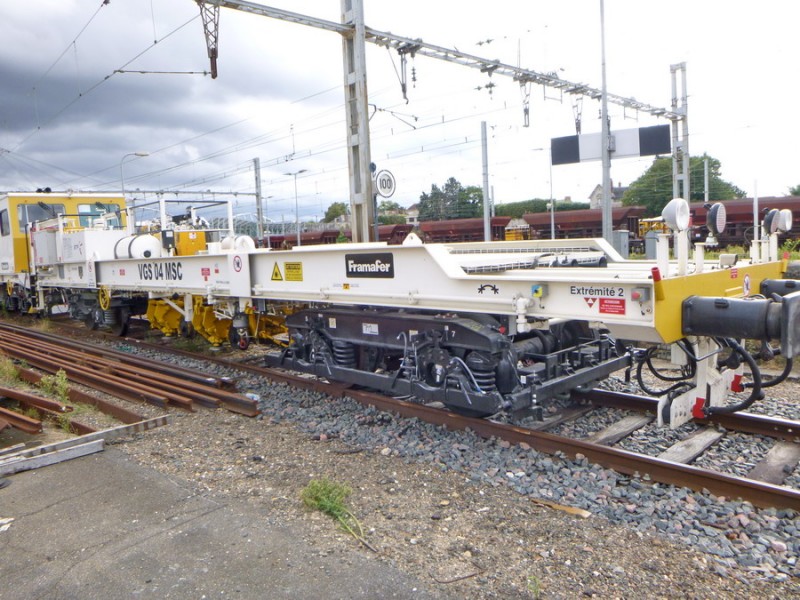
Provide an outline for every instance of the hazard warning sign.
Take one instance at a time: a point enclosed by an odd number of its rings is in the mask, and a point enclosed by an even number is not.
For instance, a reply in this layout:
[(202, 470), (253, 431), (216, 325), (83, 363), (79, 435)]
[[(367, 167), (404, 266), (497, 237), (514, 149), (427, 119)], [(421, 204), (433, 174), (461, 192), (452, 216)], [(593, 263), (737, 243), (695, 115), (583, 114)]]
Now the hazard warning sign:
[(284, 262), (284, 268), (286, 277), (286, 281), (303, 281), (303, 266), (302, 262)]
[(277, 262), (276, 262), (273, 268), (271, 279), (273, 281), (283, 281), (283, 276)]
[(626, 303), (624, 298), (599, 298), (599, 312), (603, 314), (620, 315), (624, 315), (626, 311), (625, 308)]

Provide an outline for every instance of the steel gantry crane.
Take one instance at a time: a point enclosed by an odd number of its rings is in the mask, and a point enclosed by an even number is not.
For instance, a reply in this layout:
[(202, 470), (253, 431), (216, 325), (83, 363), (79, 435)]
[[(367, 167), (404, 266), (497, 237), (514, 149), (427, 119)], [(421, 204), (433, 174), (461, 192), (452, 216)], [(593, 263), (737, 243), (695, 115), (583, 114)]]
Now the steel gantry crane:
[[(219, 12), (220, 6), (267, 17), (326, 30), (340, 34), (343, 41), (344, 84), (353, 241), (367, 241), (374, 236), (371, 227), (375, 214), (370, 150), (365, 52), (366, 42), (393, 49), (401, 56), (402, 80), (405, 81), (405, 57), (419, 55), (454, 63), (492, 75), (511, 77), (522, 85), (537, 84), (558, 90), (562, 93), (599, 100), (658, 117), (667, 118), (672, 122), (673, 143), (674, 194), (689, 199), (688, 146), (685, 63), (672, 65), (673, 89), (672, 109), (658, 107), (583, 84), (567, 81), (553, 74), (534, 71), (459, 51), (369, 28), (364, 23), (363, 0), (341, 0), (342, 21), (338, 23), (242, 0), (195, 0), (201, 10), (213, 78), (217, 73)], [(679, 103), (676, 93), (676, 78), (678, 70), (682, 72), (682, 95)]]

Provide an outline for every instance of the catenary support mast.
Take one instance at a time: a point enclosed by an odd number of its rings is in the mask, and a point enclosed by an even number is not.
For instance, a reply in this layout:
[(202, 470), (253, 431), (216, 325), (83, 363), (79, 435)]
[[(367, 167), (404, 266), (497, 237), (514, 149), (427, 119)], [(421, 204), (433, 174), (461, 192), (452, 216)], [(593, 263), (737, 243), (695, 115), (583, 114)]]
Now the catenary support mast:
[[(673, 164), (686, 159), (682, 171), (684, 197), (688, 199), (688, 138), (685, 93), (685, 63), (671, 66), (674, 76), (675, 70), (682, 70), (684, 89), (683, 103), (679, 106), (675, 97), (675, 82), (673, 78), (673, 110), (654, 106), (580, 83), (571, 82), (552, 75), (530, 70), (443, 47), (369, 28), (364, 23), (363, 0), (341, 0), (342, 24), (242, 0), (195, 0), (200, 7), (203, 18), (212, 70), (215, 75), (218, 55), (217, 31), (218, 7), (224, 7), (339, 33), (343, 38), (345, 83), (345, 100), (347, 108), (347, 137), (352, 223), (354, 240), (365, 241), (370, 240), (370, 225), (374, 216), (373, 188), (369, 139), (368, 106), (364, 49), (366, 42), (394, 49), (402, 55), (419, 55), (455, 63), (490, 74), (511, 77), (522, 85), (533, 83), (558, 90), (562, 93), (599, 100), (655, 116), (672, 120), (673, 136)], [(679, 177), (676, 172), (674, 182)]]

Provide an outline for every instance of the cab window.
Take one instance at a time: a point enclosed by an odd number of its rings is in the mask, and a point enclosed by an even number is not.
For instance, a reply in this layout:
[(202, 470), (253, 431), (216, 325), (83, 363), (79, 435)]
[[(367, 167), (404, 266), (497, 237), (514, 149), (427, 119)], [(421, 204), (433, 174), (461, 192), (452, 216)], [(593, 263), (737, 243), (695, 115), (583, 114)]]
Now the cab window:
[(42, 202), (35, 204), (20, 204), (17, 208), (20, 231), (26, 231), (26, 225), (36, 222), (54, 218), (59, 214), (65, 214), (65, 209), (63, 204), (47, 204)]
[[(115, 203), (96, 203), (92, 204), (82, 204), (78, 205), (78, 210), (80, 226), (85, 228), (92, 226), (94, 219), (109, 213), (113, 214), (118, 212), (120, 209), (119, 205)], [(121, 227), (118, 216), (108, 222), (113, 227)]]
[(0, 236), (6, 236), (10, 235), (11, 231), (9, 218), (9, 214), (7, 209), (3, 209), (0, 213)]

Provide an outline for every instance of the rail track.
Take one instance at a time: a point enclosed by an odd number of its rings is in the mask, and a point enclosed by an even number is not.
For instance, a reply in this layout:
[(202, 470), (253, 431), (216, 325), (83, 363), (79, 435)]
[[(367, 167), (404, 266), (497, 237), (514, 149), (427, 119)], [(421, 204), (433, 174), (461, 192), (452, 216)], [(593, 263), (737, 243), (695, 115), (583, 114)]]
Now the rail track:
[[(709, 491), (715, 495), (746, 500), (759, 507), (789, 508), (800, 512), (800, 490), (782, 483), (800, 459), (800, 422), (747, 413), (721, 415), (700, 423), (695, 432), (655, 455), (629, 451), (615, 445), (653, 420), (656, 406), (655, 399), (631, 394), (599, 390), (573, 395), (574, 402), (541, 422), (525, 426), (463, 416), (437, 408), (299, 375), (286, 371), (220, 357), (210, 357), (126, 337), (126, 343), (157, 352), (164, 352), (212, 363), (299, 387), (323, 392), (334, 397), (347, 396), (365, 405), (457, 430), (468, 429), (483, 437), (493, 437), (514, 444), (524, 444), (539, 452), (564, 455), (573, 459), (584, 457), (591, 462), (624, 474), (644, 476), (655, 482)], [(146, 395), (138, 388), (145, 363), (160, 381), (171, 385), (181, 381), (190, 387), (179, 394), (173, 390), (152, 393), (157, 404), (191, 409), (191, 401), (210, 407), (223, 407), (252, 417), (257, 411), (254, 401), (230, 390), (231, 380), (198, 374), (191, 370), (113, 350), (90, 348), (83, 343), (17, 326), (1, 325), (0, 346), (5, 352), (6, 344), (23, 346), (16, 354), (38, 368), (52, 359), (49, 369), (68, 367), (68, 375), (76, 374), (80, 382), (90, 386), (87, 371), (100, 369), (104, 386), (113, 377), (122, 377), (122, 381), (114, 383), (114, 389), (121, 397), (126, 385), (137, 385), (128, 394), (141, 401)], [(773, 449), (745, 477), (691, 465), (704, 452), (732, 432), (764, 436), (775, 439)], [(552, 433), (558, 426), (581, 418), (589, 412), (611, 408), (625, 410), (627, 415), (589, 436), (578, 439)], [(41, 350), (46, 338), (53, 339), (55, 344), (65, 344), (61, 349)], [(63, 354), (64, 346), (76, 355), (69, 360), (54, 360), (53, 355)]]

